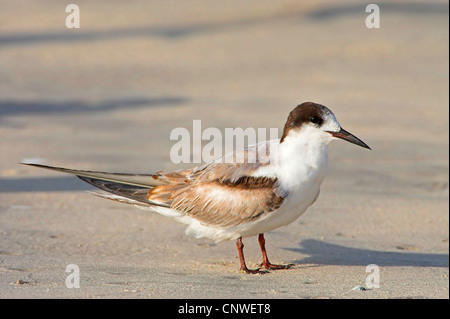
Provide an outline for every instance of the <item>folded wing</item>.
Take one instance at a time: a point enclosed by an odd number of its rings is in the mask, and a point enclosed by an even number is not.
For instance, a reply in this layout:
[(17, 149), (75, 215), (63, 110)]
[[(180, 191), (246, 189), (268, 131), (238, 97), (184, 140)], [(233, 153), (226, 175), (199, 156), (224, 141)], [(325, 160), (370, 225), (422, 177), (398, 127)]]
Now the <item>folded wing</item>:
[[(98, 195), (106, 198), (140, 206), (150, 207), (155, 206), (168, 208), (195, 219), (207, 225), (224, 226), (235, 225), (248, 222), (261, 217), (279, 208), (287, 195), (281, 191), (276, 177), (256, 174), (259, 169), (271, 165), (268, 159), (270, 155), (266, 150), (273, 141), (268, 141), (244, 149), (238, 152), (231, 153), (214, 162), (192, 169), (169, 172), (160, 172), (153, 174), (128, 174), (69, 169), (38, 164), (25, 164), (75, 175), (86, 182), (113, 195)], [(230, 156), (234, 156), (234, 161), (230, 160)], [(257, 160), (249, 162), (250, 158)]]

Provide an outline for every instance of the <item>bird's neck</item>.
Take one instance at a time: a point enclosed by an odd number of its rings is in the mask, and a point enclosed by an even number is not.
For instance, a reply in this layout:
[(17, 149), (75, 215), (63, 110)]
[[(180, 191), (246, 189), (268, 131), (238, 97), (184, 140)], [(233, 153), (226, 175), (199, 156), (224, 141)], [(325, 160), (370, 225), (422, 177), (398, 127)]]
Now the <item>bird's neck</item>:
[(325, 176), (328, 164), (328, 141), (322, 141), (315, 136), (304, 134), (296, 134), (298, 135), (287, 136), (279, 146), (277, 169), (277, 175), (282, 185), (288, 190), (306, 186), (312, 184), (320, 186)]

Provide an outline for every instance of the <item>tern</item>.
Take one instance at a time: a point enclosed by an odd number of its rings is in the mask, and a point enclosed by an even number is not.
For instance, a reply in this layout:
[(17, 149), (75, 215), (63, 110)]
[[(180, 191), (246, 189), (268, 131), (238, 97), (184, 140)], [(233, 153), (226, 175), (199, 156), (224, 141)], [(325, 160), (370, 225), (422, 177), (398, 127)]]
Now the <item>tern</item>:
[[(306, 102), (297, 106), (290, 112), (284, 127), (281, 139), (270, 140), (233, 151), (214, 161), (198, 167), (170, 172), (157, 172), (153, 174), (129, 174), (79, 170), (28, 163), (23, 164), (54, 170), (75, 175), (84, 181), (106, 192), (94, 194), (105, 198), (129, 204), (167, 216), (187, 225), (186, 234), (191, 234), (199, 238), (209, 238), (215, 241), (235, 240), (240, 262), (240, 271), (250, 274), (260, 274), (273, 270), (290, 268), (293, 264), (279, 265), (270, 263), (265, 247), (264, 233), (289, 224), (299, 218), (317, 199), (328, 167), (328, 146), (331, 141), (341, 139), (365, 148), (370, 149), (363, 141), (342, 128), (331, 110), (324, 106), (313, 102)], [(247, 268), (244, 256), (242, 238), (257, 236), (263, 259), (262, 264), (256, 269)], [(230, 158), (241, 160), (229, 161)], [(257, 159), (249, 162), (249, 158)]]

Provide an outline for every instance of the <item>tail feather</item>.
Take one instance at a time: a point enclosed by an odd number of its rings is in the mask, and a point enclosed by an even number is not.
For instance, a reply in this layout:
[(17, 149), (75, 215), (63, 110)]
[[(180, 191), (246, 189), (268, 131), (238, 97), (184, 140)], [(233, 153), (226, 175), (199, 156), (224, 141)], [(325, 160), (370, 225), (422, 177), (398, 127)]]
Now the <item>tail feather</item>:
[[(155, 202), (147, 199), (148, 193), (151, 188), (147, 187), (142, 187), (134, 186), (126, 184), (104, 180), (92, 178), (77, 175), (77, 177), (86, 182), (100, 189), (118, 196), (137, 202), (149, 205), (153, 205), (165, 207), (169, 207), (168, 205)], [(99, 196), (124, 202), (129, 203), (128, 201), (124, 199), (120, 200), (116, 197), (106, 196), (99, 195)]]
[(113, 194), (109, 193), (89, 192), (93, 195), (103, 198), (115, 201), (122, 203), (133, 205), (140, 208), (146, 208), (151, 207), (151, 206), (145, 203), (141, 202), (131, 199), (118, 195)]
[(22, 164), (41, 168), (48, 169), (71, 174), (78, 176), (103, 180), (105, 181), (116, 182), (123, 184), (136, 186), (141, 187), (154, 187), (168, 184), (167, 181), (160, 179), (160, 176), (158, 174), (154, 175), (150, 174), (135, 174), (113, 173), (101, 172), (97, 171), (79, 170), (56, 167), (39, 164), (27, 163), (20, 163)]
[(122, 202), (142, 206), (150, 206), (152, 205), (164, 207), (170, 207), (166, 204), (155, 202), (147, 198), (149, 191), (155, 187), (168, 184), (168, 182), (164, 180), (159, 180), (160, 175), (140, 174), (132, 174), (112, 173), (100, 172), (96, 171), (78, 170), (50, 166), (39, 164), (23, 163), (21, 164), (42, 168), (58, 171), (75, 175), (82, 180), (98, 188), (115, 195), (106, 195), (94, 193), (98, 196)]

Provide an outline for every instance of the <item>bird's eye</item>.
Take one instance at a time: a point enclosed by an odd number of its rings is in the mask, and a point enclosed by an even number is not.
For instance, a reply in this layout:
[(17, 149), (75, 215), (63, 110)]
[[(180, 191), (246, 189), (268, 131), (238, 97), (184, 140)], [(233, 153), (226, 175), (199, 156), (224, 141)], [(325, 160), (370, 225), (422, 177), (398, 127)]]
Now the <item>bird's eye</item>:
[(310, 119), (310, 121), (311, 123), (320, 125), (322, 123), (322, 119), (318, 118), (320, 117), (312, 116)]

